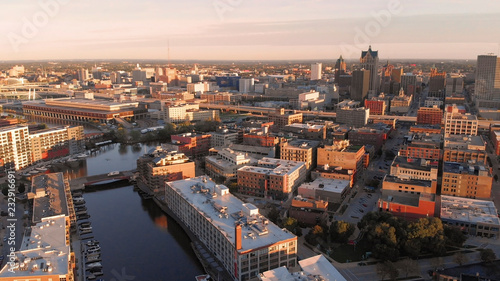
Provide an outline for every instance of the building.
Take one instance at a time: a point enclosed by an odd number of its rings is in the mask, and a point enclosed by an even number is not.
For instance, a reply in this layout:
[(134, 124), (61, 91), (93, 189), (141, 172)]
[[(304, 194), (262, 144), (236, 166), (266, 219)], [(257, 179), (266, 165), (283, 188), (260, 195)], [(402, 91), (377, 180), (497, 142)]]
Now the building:
[(31, 154), (31, 143), (29, 137), (28, 126), (10, 126), (0, 128), (0, 170), (19, 170), (24, 168), (31, 164), (32, 159)]
[(187, 92), (198, 96), (202, 94), (206, 91), (208, 91), (207, 87), (208, 85), (204, 83), (199, 82), (197, 83), (188, 83), (186, 86), (186, 88)]
[(342, 57), (342, 55), (341, 54), (338, 60), (337, 58), (337, 60), (334, 67), (335, 72), (334, 75), (334, 82), (340, 86), (341, 85), (340, 80), (340, 76), (346, 74), (346, 65), (345, 61)]
[(444, 119), (444, 133), (447, 134), (473, 135), (477, 135), (478, 124), (478, 120), (476, 115), (465, 114), (461, 114), (457, 112), (445, 112)]
[(347, 281), (332, 264), (332, 263), (322, 255), (318, 255), (299, 261), (299, 263), (303, 271), (290, 273), (286, 267), (281, 267), (264, 272), (259, 277), (259, 281), (319, 281), (324, 280)]
[(297, 123), (293, 123), (295, 124), (288, 125), (282, 128), (282, 131), (286, 133), (287, 132), (291, 133), (299, 138), (303, 139), (314, 140), (322, 140), (326, 139), (327, 135), (327, 125), (312, 124), (306, 123), (307, 124)]
[(500, 123), (496, 124), (490, 124), (490, 132), (489, 137), (492, 143), (494, 149), (494, 153), (498, 156), (500, 156)]
[(289, 217), (296, 219), (298, 223), (307, 225), (312, 226), (319, 224), (326, 224), (328, 217), (328, 203), (322, 200), (318, 200), (309, 198), (304, 198), (299, 195), (292, 199), (291, 205), (288, 209), (288, 213)]
[(437, 181), (438, 177), (438, 160), (428, 160), (421, 158), (411, 158), (398, 156), (394, 158), (394, 159), (391, 165), (390, 174), (399, 178), (404, 179), (410, 179), (432, 181)]
[(406, 193), (393, 190), (386, 190), (384, 189), (380, 198), (377, 203), (379, 210), (389, 212), (395, 216), (409, 220), (416, 220), (422, 218), (431, 217), (435, 217), (436, 199), (436, 194), (420, 193)]
[(407, 95), (412, 96), (416, 93), (417, 87), (417, 79), (416, 75), (409, 73), (405, 73), (405, 74), (401, 76), (401, 86), (406, 94)]
[(403, 88), (401, 88), (399, 92), (399, 95), (394, 97), (390, 102), (390, 112), (393, 113), (408, 113), (411, 103), (412, 99), (412, 95), (405, 95)]
[(474, 97), (476, 108), (484, 107), (491, 108), (500, 108), (500, 58), (494, 55), (479, 55), (477, 58), (477, 62), (474, 93), (473, 97)]
[(311, 80), (321, 80), (322, 76), (322, 63), (316, 63), (311, 65)]
[(248, 153), (238, 152), (230, 148), (223, 148), (217, 152), (217, 155), (213, 156), (207, 156), (205, 159), (205, 169), (208, 175), (216, 179), (229, 180), (237, 178), (237, 170), (244, 166), (249, 166), (258, 164), (255, 158), (249, 156)]
[(29, 229), (26, 236), (24, 236), (19, 250), (11, 254), (15, 257), (6, 257), (18, 262), (7, 262), (0, 272), (0, 280), (5, 281), (18, 281), (39, 280), (43, 281), (58, 280), (75, 281), (74, 271), (76, 266), (75, 255), (71, 250), (69, 233), (70, 229), (64, 215), (57, 215), (43, 218)]
[(211, 136), (211, 147), (227, 147), (231, 144), (238, 144), (242, 142), (243, 140), (243, 131), (241, 130), (237, 130), (229, 129), (225, 127), (221, 127), (217, 128), (216, 132), (210, 132)]
[(463, 114), (465, 114), (467, 111), (464, 105), (448, 104), (447, 103), (444, 107), (445, 112), (457, 112)]
[(338, 123), (347, 124), (351, 126), (359, 128), (367, 125), (370, 114), (370, 109), (365, 107), (355, 108), (351, 108), (345, 107), (337, 109), (336, 114), (336, 122)]
[(190, 157), (199, 158), (207, 155), (211, 145), (211, 135), (209, 134), (183, 133), (185, 134), (172, 135), (171, 140), (172, 144), (177, 148), (176, 150), (185, 154)]
[(164, 121), (167, 123), (182, 123), (188, 121), (194, 121), (219, 120), (219, 110), (199, 110), (199, 104), (194, 103), (192, 104), (166, 105), (163, 107), (164, 115)]
[(451, 135), (450, 135), (446, 135), (444, 139), (443, 154), (443, 161), (451, 162), (466, 163), (471, 162), (476, 164), (480, 164), (487, 165), (487, 160), (486, 145), (482, 137), (482, 136)]
[(381, 125), (383, 126), (373, 126), (354, 129), (348, 132), (348, 139), (352, 145), (373, 145), (376, 151), (382, 148), (383, 145), (387, 139), (391, 129), (386, 127), (382, 127), (386, 124)]
[(255, 83), (254, 78), (241, 78), (239, 82), (239, 92), (242, 93), (246, 93), (255, 92)]
[(29, 116), (43, 117), (74, 121), (87, 122), (97, 121), (102, 123), (106, 123), (116, 118), (144, 118), (147, 114), (147, 109), (139, 107), (139, 102), (121, 103), (103, 100), (73, 99), (62, 98), (60, 99), (48, 99), (23, 103), (23, 114)]
[(318, 148), (317, 163), (318, 166), (338, 167), (341, 169), (353, 170), (353, 176), (356, 177), (357, 172), (363, 170), (363, 160), (365, 156), (365, 146), (360, 146), (350, 145), (350, 142), (347, 140), (339, 140), (341, 141), (336, 141), (330, 146), (326, 146)]
[(361, 68), (363, 68), (369, 71), (370, 71), (370, 79), (369, 90), (372, 91), (378, 91), (379, 87), (378, 64), (379, 62), (378, 51), (372, 51), (371, 46), (368, 47), (370, 48), (366, 51), (362, 51), (360, 59), (360, 64)]
[(446, 78), (445, 87), (446, 96), (452, 95), (457, 93), (460, 94), (463, 92), (464, 88), (464, 76), (460, 74), (448, 74)]
[(90, 77), (88, 69), (80, 68), (77, 72), (79, 82), (84, 82), (90, 79)]
[(408, 136), (406, 144), (402, 145), (399, 151), (399, 156), (407, 157), (412, 158), (419, 158), (437, 160), (441, 160), (442, 156), (441, 147), (443, 140), (443, 135), (439, 134), (415, 133), (415, 134)]
[(431, 70), (429, 81), (429, 91), (428, 96), (431, 97), (436, 97), (443, 98), (444, 100), (445, 94), (446, 72), (438, 72), (437, 68), (433, 67)]
[(143, 183), (153, 192), (159, 192), (164, 186), (166, 181), (172, 181), (195, 177), (195, 163), (188, 158), (184, 153), (180, 153), (176, 151), (169, 151), (160, 147), (152, 149), (137, 160), (137, 169)]
[(424, 102), (424, 106), (427, 107), (431, 107), (431, 108), (435, 106), (439, 107), (443, 105), (444, 105), (444, 101), (442, 99), (435, 97), (428, 97)]
[(321, 142), (312, 140), (296, 139), (296, 140), (286, 141), (280, 142), (280, 159), (284, 160), (288, 160), (304, 162), (308, 172), (316, 167), (317, 157), (317, 149)]
[(425, 193), (432, 194), (436, 194), (437, 185), (437, 181), (421, 180), (413, 179), (409, 179), (406, 177), (400, 177), (392, 175), (386, 175), (383, 180), (382, 185), (382, 190), (392, 190), (403, 193), (418, 194)]
[(365, 108), (371, 109), (370, 110), (370, 114), (373, 115), (385, 115), (387, 104), (385, 98), (385, 97), (382, 93), (380, 96), (365, 100), (364, 103)]
[(84, 131), (83, 126), (66, 126), (59, 128), (54, 128), (38, 131), (31, 133), (29, 137), (31, 142), (31, 161), (34, 162), (80, 153), (85, 150), (84, 137)]
[(499, 236), (500, 222), (494, 202), (490, 201), (442, 195), (441, 198), (441, 202), (440, 217), (443, 223), (457, 228), (468, 235), (498, 239)]
[(303, 118), (302, 113), (285, 113), (285, 109), (283, 108), (278, 108), (275, 113), (273, 113), (269, 114), (269, 122), (273, 122), (273, 128), (277, 130), (281, 129), (286, 126), (289, 125), (296, 123), (302, 123)]
[(330, 166), (326, 164), (318, 167), (311, 172), (311, 179), (314, 180), (318, 178), (333, 179), (344, 180), (349, 182), (349, 187), (352, 187), (354, 183), (354, 170), (347, 169), (343, 169), (340, 167), (330, 167)]
[(446, 280), (457, 281), (494, 280), (500, 280), (500, 260), (489, 262), (481, 262), (457, 266), (449, 268), (439, 269), (434, 273), (436, 280), (442, 281)]
[(417, 124), (440, 125), (441, 125), (443, 117), (443, 112), (438, 106), (434, 105), (433, 107), (420, 107), (417, 112)]
[(265, 157), (259, 160), (256, 167), (250, 166), (245, 166), (237, 170), (237, 177), (239, 192), (248, 195), (263, 197), (269, 197), (277, 199), (286, 199), (290, 198), (299, 185), (305, 181), (307, 173), (307, 170), (304, 162), (276, 159)]
[(275, 147), (279, 142), (279, 138), (277, 135), (271, 134), (267, 132), (268, 130), (266, 127), (265, 129), (258, 131), (243, 134), (243, 144), (253, 146), (271, 147)]
[(442, 129), (440, 124), (438, 125), (426, 125), (418, 124), (416, 125), (410, 126), (410, 128), (409, 132), (412, 133), (435, 134), (440, 134), (442, 133)]
[(216, 184), (205, 177), (199, 177), (179, 181), (167, 182), (165, 190), (165, 200), (168, 207), (178, 220), (182, 224), (194, 234), (216, 257), (235, 280), (248, 280), (256, 278), (260, 273), (283, 266), (291, 268), (297, 266), (297, 237), (289, 232), (281, 229), (260, 214), (258, 208), (251, 204), (244, 203), (229, 193), (229, 189), (225, 186)]
[(470, 165), (465, 163), (445, 162), (443, 164), (442, 187), (441, 194), (446, 195), (464, 197), (478, 199), (490, 199), (491, 195), (491, 190), (493, 182), (493, 178), (488, 168), (482, 165)]
[(352, 100), (363, 102), (367, 96), (370, 89), (370, 80), (371, 76), (370, 74), (370, 70), (362, 69), (360, 70), (356, 70), (352, 72), (352, 79), (350, 91), (350, 96)]
[(350, 183), (348, 180), (332, 179), (318, 177), (312, 182), (308, 183), (304, 183), (298, 187), (298, 194), (303, 197), (308, 198), (325, 201), (331, 203), (341, 203), (346, 196), (350, 189)]

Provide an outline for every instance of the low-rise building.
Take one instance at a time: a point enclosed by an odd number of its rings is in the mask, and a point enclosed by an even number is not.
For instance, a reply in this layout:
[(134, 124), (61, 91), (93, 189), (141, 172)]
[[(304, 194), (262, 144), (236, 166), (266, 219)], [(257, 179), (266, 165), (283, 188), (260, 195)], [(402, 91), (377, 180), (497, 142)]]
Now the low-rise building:
[(443, 112), (438, 106), (434, 106), (432, 107), (420, 107), (417, 112), (417, 124), (422, 125), (422, 124), (431, 125), (441, 125), (443, 117)]
[(380, 211), (387, 211), (394, 215), (405, 219), (414, 220), (421, 218), (432, 217), (435, 215), (436, 201), (436, 195), (427, 193), (406, 193), (393, 190), (386, 190), (384, 189), (380, 198), (378, 201), (378, 207)]
[(500, 232), (500, 218), (498, 217), (497, 210), (495, 207), (494, 202), (490, 201), (441, 195), (441, 202), (440, 217), (443, 223), (460, 229), (464, 233), (474, 236), (483, 237), (494, 238), (498, 239)]
[(207, 155), (211, 145), (211, 135), (209, 134), (185, 133), (184, 134), (172, 135), (171, 138), (172, 145), (177, 148), (175, 150), (179, 151), (185, 154), (190, 157), (199, 158)]
[(164, 122), (169, 123), (182, 123), (188, 121), (199, 121), (214, 120), (219, 119), (219, 110), (199, 110), (199, 103), (193, 103), (191, 104), (174, 104), (167, 105), (166, 103), (163, 107)]
[(344, 180), (349, 182), (349, 187), (352, 187), (354, 183), (354, 170), (348, 169), (344, 169), (340, 167), (331, 167), (327, 164), (318, 167), (311, 172), (311, 179), (314, 180), (320, 177), (322, 178)]
[(316, 167), (317, 157), (317, 149), (320, 144), (319, 141), (299, 139), (288, 141), (284, 141), (280, 143), (280, 159), (285, 160), (300, 161), (305, 163), (306, 168), (308, 172), (312, 169)]
[(330, 167), (340, 167), (340, 169), (354, 170), (354, 177), (356, 177), (356, 174), (363, 169), (363, 160), (365, 153), (365, 147), (363, 146), (350, 145), (350, 142), (347, 140), (339, 140), (341, 141), (336, 141), (330, 146), (326, 146), (318, 148), (317, 165), (320, 166), (328, 165)]
[(262, 197), (271, 197), (277, 199), (286, 199), (290, 198), (299, 185), (305, 181), (307, 173), (307, 170), (304, 162), (300, 162), (288, 160), (274, 159), (265, 157), (259, 160), (256, 167), (250, 166), (245, 166), (239, 169), (237, 173), (238, 184), (239, 192), (245, 194)]
[(336, 123), (347, 124), (353, 127), (359, 128), (367, 125), (370, 114), (370, 109), (363, 107), (357, 108), (343, 107), (337, 109), (336, 114)]
[(279, 130), (288, 125), (290, 125), (296, 123), (302, 123), (303, 117), (302, 113), (285, 113), (285, 109), (283, 108), (278, 108), (275, 113), (273, 113), (269, 114), (269, 122), (273, 122), (273, 129), (278, 130)]
[(330, 179), (318, 177), (313, 182), (307, 183), (303, 183), (298, 189), (298, 194), (305, 198), (312, 198), (317, 200), (321, 200), (332, 203), (341, 203), (350, 189), (350, 182), (346, 180)]
[(348, 139), (352, 145), (372, 145), (375, 149), (377, 151), (382, 148), (383, 145), (387, 139), (391, 131), (391, 127), (383, 126), (386, 124), (378, 124), (367, 127), (351, 129), (348, 133)]
[(390, 175), (386, 175), (383, 180), (382, 185), (382, 190), (394, 190), (398, 192), (414, 194), (426, 193), (431, 194), (436, 194), (437, 185), (437, 181), (421, 180), (414, 179), (400, 178), (396, 176)]
[(466, 163), (470, 161), (474, 163), (480, 164), (487, 165), (487, 159), (486, 146), (484, 140), (481, 136), (453, 135), (445, 135), (444, 142), (443, 161), (452, 162)]
[(300, 260), (299, 263), (303, 271), (297, 272), (291, 272), (285, 267), (281, 267), (264, 272), (259, 277), (259, 281), (317, 281), (324, 280), (347, 281), (332, 264), (332, 263), (322, 255), (318, 255), (306, 259)]
[(242, 142), (243, 140), (243, 131), (239, 130), (231, 129), (229, 129), (225, 127), (220, 127), (214, 132), (210, 132), (211, 136), (211, 147), (227, 147), (231, 144), (238, 144)]
[(385, 115), (386, 110), (387, 106), (387, 101), (385, 97), (385, 96), (380, 95), (382, 96), (377, 97), (373, 97), (364, 101), (364, 106), (369, 109), (370, 109), (370, 114), (373, 115)]
[(166, 181), (172, 181), (195, 177), (195, 163), (188, 158), (184, 153), (180, 153), (176, 151), (171, 151), (161, 148), (163, 147), (158, 147), (151, 150), (137, 160), (137, 169), (140, 175), (140, 178), (145, 185), (153, 192), (159, 192), (164, 186)]
[(267, 132), (267, 127), (263, 130), (257, 131), (243, 134), (243, 144), (248, 145), (255, 146), (272, 147), (276, 146), (279, 142), (279, 137), (276, 135)]
[(467, 113), (463, 114), (456, 112), (445, 112), (444, 119), (444, 131), (445, 135), (448, 134), (471, 135), (477, 135), (478, 125), (478, 120), (476, 115), (472, 115)]
[(314, 225), (326, 223), (328, 218), (328, 213), (326, 212), (328, 209), (328, 202), (322, 200), (318, 200), (309, 198), (304, 198), (299, 195), (293, 198), (291, 205), (288, 211), (290, 217), (295, 218), (299, 223), (314, 226)]
[(437, 97), (428, 97), (424, 102), (424, 106), (427, 107), (431, 107), (435, 106), (439, 107), (443, 105), (444, 104), (443, 100)]
[(224, 148), (218, 151), (217, 155), (213, 156), (207, 156), (205, 159), (205, 168), (209, 176), (225, 180), (235, 179), (237, 176), (237, 170), (242, 167), (257, 164), (257, 160), (249, 156), (248, 157), (248, 153), (237, 152), (230, 148)]
[(398, 177), (402, 179), (404, 178), (411, 179), (431, 181), (437, 181), (438, 175), (438, 160), (429, 160), (421, 158), (411, 158), (400, 156), (396, 156), (391, 165), (390, 174)]
[(440, 160), (442, 156), (441, 145), (444, 137), (440, 134), (418, 133), (414, 133), (405, 137), (406, 143), (401, 146), (399, 153), (400, 156), (412, 158), (420, 158), (436, 160)]
[(404, 94), (404, 91), (401, 87), (401, 89), (398, 96), (396, 96), (391, 100), (390, 105), (390, 112), (393, 113), (406, 113), (409, 111), (411, 102), (412, 100), (412, 96), (410, 95), (408, 96)]
[(416, 124), (418, 125), (411, 126), (409, 132), (412, 133), (422, 133), (427, 134), (425, 133), (432, 134), (440, 134), (442, 133), (442, 129), (440, 124), (433, 125), (421, 124)]
[(471, 165), (463, 163), (445, 162), (443, 164), (442, 186), (441, 193), (443, 195), (447, 195), (479, 199), (490, 199), (493, 180), (492, 176), (488, 168), (482, 165)]
[(299, 138), (311, 140), (322, 140), (326, 139), (327, 136), (326, 131), (327, 127), (324, 125), (303, 124), (299, 123), (296, 123), (294, 124), (288, 125), (283, 128), (282, 131), (285, 132), (293, 133), (295, 135)]
[(278, 227), (260, 214), (258, 208), (251, 204), (244, 203), (229, 193), (229, 189), (222, 185), (217, 185), (205, 176), (167, 183), (164, 197), (168, 207), (177, 218), (180, 223), (185, 225), (216, 257), (235, 280), (250, 280), (256, 278), (260, 273), (283, 266), (291, 268), (297, 266), (297, 237), (291, 233)]

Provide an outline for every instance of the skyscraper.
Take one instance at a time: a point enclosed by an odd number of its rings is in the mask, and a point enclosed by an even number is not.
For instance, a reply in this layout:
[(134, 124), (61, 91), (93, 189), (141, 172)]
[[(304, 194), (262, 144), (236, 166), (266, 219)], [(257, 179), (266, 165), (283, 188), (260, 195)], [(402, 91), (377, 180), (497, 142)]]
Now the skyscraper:
[(479, 55), (477, 61), (477, 65), (475, 83), (475, 92), (474, 96), (476, 104), (476, 107), (491, 107), (492, 101), (496, 101), (500, 104), (500, 58), (494, 55)]
[(379, 84), (378, 71), (378, 64), (379, 60), (378, 55), (378, 51), (372, 51), (371, 47), (370, 45), (368, 51), (362, 51), (361, 57), (360, 60), (361, 68), (363, 68), (370, 71), (370, 79), (369, 90), (372, 91), (377, 91), (378, 89)]
[(366, 97), (368, 93), (370, 84), (369, 85), (371, 74), (370, 70), (362, 69), (361, 70), (357, 70), (353, 71), (352, 75), (351, 92), (350, 90), (351, 95), (351, 99), (362, 102)]
[(432, 67), (431, 70), (429, 82), (429, 92), (428, 96), (433, 97), (444, 98), (444, 94), (446, 77), (446, 72), (438, 72), (437, 67)]
[(342, 54), (337, 61), (334, 68), (335, 70), (334, 80), (338, 85), (340, 75), (344, 75), (346, 72), (346, 64), (342, 56)]
[(311, 80), (321, 80), (322, 74), (322, 63), (316, 63), (311, 65)]

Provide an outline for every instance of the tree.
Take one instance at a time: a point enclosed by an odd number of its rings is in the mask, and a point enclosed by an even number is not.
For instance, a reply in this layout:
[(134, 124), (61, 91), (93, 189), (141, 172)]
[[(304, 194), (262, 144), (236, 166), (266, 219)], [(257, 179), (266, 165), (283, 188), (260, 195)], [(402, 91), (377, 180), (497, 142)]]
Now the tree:
[(480, 252), (480, 259), (484, 262), (485, 262), (489, 263), (493, 261), (497, 258), (495, 253), (494, 253), (492, 249), (485, 249)]
[(463, 264), (467, 263), (468, 259), (466, 255), (465, 255), (460, 251), (461, 252), (457, 252), (454, 256), (453, 261), (459, 265), (460, 266), (464, 265)]
[(283, 224), (284, 227), (291, 232), (294, 232), (295, 228), (296, 228), (298, 223), (296, 219), (290, 217), (286, 219), (285, 220)]
[(322, 236), (324, 231), (322, 227), (319, 225), (315, 225), (312, 229), (312, 234), (316, 235), (317, 236)]
[(267, 216), (270, 221), (276, 224), (278, 223), (279, 214), (280, 214), (276, 207), (274, 206), (273, 205), (269, 211)]
[(355, 229), (354, 225), (346, 222), (344, 221), (334, 221), (330, 226), (329, 233), (332, 240), (332, 241), (340, 243), (346, 243), (349, 237), (354, 233)]
[(409, 258), (408, 258), (401, 260), (396, 263), (396, 267), (401, 270), (401, 271), (405, 276), (405, 278), (407, 278), (409, 274), (416, 275), (418, 275), (419, 269), (418, 263), (415, 261)]
[(130, 137), (132, 141), (136, 142), (140, 140), (141, 136), (141, 133), (140, 132), (136, 130), (132, 130), (130, 133)]
[(464, 235), (460, 229), (450, 226), (445, 226), (444, 229), (444, 234), (446, 238), (446, 243), (456, 247), (462, 247), (465, 242), (467, 238), (466, 235)]
[(385, 262), (377, 264), (376, 269), (377, 275), (379, 276), (381, 280), (383, 280), (387, 277), (391, 278), (390, 279), (390, 280), (394, 280), (398, 277), (399, 273), (395, 265), (390, 261), (385, 261)]
[(21, 182), (19, 186), (18, 185), (18, 189), (19, 193), (24, 193), (26, 189), (25, 186), (25, 184)]

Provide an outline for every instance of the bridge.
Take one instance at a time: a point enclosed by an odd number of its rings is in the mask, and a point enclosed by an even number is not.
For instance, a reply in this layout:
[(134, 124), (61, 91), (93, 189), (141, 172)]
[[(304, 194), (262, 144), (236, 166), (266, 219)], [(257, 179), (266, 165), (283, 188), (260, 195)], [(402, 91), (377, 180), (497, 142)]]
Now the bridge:
[(72, 190), (84, 189), (92, 185), (104, 184), (122, 180), (129, 180), (133, 178), (135, 170), (128, 171), (123, 171), (116, 174), (110, 175), (110, 173), (103, 174), (91, 176), (77, 178), (70, 181), (70, 186)]

